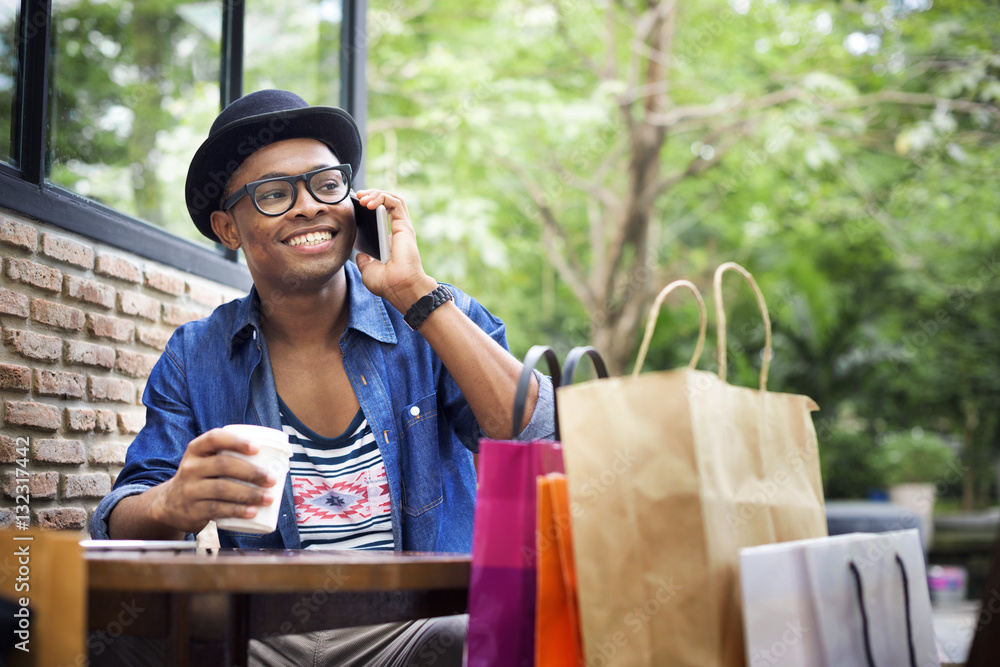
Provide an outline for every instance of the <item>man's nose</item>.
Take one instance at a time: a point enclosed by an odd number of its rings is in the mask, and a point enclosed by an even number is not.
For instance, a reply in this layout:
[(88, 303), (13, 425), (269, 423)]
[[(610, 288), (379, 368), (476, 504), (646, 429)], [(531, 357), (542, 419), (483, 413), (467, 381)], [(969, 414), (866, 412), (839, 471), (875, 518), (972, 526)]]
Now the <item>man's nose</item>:
[(306, 181), (303, 180), (296, 183), (296, 200), (292, 210), (295, 215), (303, 215), (307, 217), (313, 217), (322, 210), (325, 210), (328, 205), (316, 199), (309, 190)]

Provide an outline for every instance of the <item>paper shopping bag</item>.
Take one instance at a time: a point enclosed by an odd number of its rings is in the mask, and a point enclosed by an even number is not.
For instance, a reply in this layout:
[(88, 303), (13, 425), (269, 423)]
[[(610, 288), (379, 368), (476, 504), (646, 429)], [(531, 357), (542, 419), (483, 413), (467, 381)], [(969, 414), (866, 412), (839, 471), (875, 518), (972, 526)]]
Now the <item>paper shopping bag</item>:
[[(714, 275), (718, 323), (719, 375), (694, 370), (705, 337), (704, 305), (695, 285), (683, 280), (667, 286), (654, 303), (633, 377), (601, 379), (559, 389), (561, 431), (573, 516), (573, 532), (585, 657), (589, 665), (743, 666), (744, 654), (738, 575), (738, 555), (740, 547), (827, 535), (815, 432), (809, 413), (817, 407), (808, 397), (766, 391), (766, 377), (771, 354), (770, 324), (764, 300), (750, 274), (735, 264), (723, 264)], [(765, 324), (765, 348), (758, 391), (726, 384), (725, 318), (721, 300), (721, 277), (730, 268), (739, 271), (755, 290)], [(638, 375), (660, 304), (667, 292), (683, 285), (698, 297), (702, 318), (698, 347), (687, 369)]]
[[(480, 441), (479, 462), (479, 487), (474, 522), (472, 560), (469, 593), (469, 620), (466, 649), (466, 664), (470, 667), (532, 667), (535, 657), (535, 623), (537, 560), (536, 536), (537, 526), (537, 479), (547, 473), (564, 471), (559, 442), (546, 440), (527, 442), (484, 439)], [(545, 346), (534, 346), (526, 355), (515, 401), (513, 424), (513, 439), (517, 436), (522, 419), (532, 369), (543, 356), (548, 363), (554, 386), (559, 386), (559, 364), (554, 352)]]
[(746, 548), (740, 552), (740, 568), (747, 664), (804, 667), (824, 667), (888, 665), (939, 665), (922, 546), (917, 529), (877, 534), (859, 533)]

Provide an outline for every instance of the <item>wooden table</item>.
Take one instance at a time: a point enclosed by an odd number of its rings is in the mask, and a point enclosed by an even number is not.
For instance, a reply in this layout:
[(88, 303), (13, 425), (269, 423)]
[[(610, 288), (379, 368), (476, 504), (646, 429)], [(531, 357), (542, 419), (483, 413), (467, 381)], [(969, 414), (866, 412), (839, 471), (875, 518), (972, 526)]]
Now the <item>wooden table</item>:
[(468, 555), (406, 552), (219, 550), (181, 553), (93, 552), (85, 554), (88, 577), (88, 621), (90, 650), (123, 634), (144, 637), (166, 637), (168, 665), (246, 664), (248, 640), (276, 635), (466, 613), (471, 560)]

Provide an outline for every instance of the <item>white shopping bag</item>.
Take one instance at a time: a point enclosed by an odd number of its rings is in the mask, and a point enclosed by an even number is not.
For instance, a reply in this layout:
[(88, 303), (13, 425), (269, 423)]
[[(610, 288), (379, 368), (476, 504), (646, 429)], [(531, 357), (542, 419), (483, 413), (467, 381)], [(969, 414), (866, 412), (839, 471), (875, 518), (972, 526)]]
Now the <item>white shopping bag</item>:
[(917, 530), (873, 534), (861, 533), (744, 548), (740, 553), (740, 571), (747, 664), (751, 667), (781, 665), (805, 667), (844, 667), (939, 666), (922, 547)]

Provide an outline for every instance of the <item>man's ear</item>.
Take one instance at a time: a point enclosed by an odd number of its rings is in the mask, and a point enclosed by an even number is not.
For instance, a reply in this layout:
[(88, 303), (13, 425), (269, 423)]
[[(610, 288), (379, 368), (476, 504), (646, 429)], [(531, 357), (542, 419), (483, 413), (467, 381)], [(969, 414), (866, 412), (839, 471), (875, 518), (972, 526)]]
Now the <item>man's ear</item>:
[(217, 210), (211, 213), (211, 223), (212, 229), (223, 245), (231, 250), (235, 250), (239, 248), (241, 243), (233, 216), (228, 211)]

